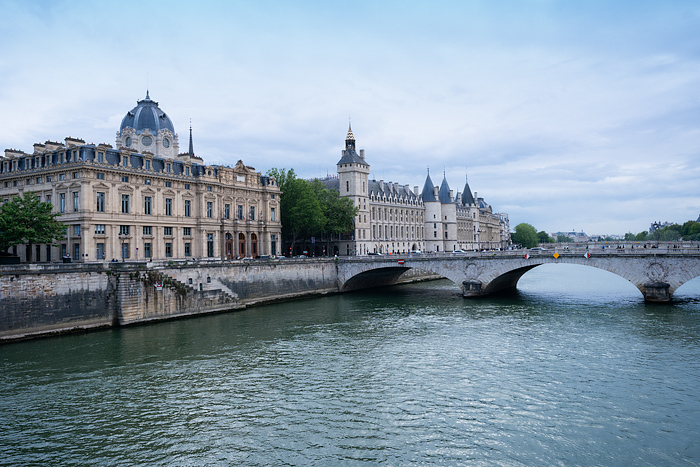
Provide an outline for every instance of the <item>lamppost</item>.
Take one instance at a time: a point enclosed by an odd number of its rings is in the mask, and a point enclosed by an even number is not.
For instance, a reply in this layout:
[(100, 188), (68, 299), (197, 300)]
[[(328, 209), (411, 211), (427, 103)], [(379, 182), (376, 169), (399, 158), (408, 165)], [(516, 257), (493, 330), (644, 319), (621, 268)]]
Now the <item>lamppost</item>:
[(124, 247), (127, 236), (123, 234), (119, 234), (119, 238), (121, 241), (121, 252), (122, 262), (125, 262), (125, 249)]

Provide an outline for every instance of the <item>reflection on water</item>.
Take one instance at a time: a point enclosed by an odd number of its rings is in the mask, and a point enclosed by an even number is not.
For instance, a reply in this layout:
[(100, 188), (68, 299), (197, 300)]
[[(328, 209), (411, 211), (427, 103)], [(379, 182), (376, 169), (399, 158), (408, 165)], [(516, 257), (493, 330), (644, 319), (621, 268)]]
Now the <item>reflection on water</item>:
[(537, 267), (522, 277), (515, 294), (466, 301), (448, 280), (273, 305), (240, 312), (0, 346), (0, 446), (4, 447), (0, 465), (32, 464), (131, 465), (407, 465), (697, 465), (700, 461), (700, 283), (689, 283), (680, 290), (673, 305), (645, 305), (638, 290), (619, 277), (586, 267), (555, 265)]

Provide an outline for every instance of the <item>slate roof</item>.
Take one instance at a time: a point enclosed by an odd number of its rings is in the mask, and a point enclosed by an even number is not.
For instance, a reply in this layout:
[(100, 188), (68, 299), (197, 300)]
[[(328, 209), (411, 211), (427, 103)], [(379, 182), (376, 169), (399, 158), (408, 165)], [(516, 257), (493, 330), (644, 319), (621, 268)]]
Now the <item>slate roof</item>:
[(136, 134), (141, 134), (145, 129), (149, 129), (154, 136), (162, 129), (168, 129), (175, 135), (174, 127), (171, 120), (158, 106), (157, 102), (150, 99), (148, 91), (147, 90), (146, 98), (137, 102), (137, 106), (127, 113), (123, 119), (120, 126), (120, 136), (125, 127), (132, 127), (136, 132)]
[(441, 204), (449, 204), (453, 202), (450, 195), (450, 189), (446, 177), (444, 177), (439, 190), (438, 197)]
[(432, 202), (437, 201), (434, 194), (434, 186), (429, 174), (428, 173), (423, 189), (422, 194), (422, 198), (423, 202)]

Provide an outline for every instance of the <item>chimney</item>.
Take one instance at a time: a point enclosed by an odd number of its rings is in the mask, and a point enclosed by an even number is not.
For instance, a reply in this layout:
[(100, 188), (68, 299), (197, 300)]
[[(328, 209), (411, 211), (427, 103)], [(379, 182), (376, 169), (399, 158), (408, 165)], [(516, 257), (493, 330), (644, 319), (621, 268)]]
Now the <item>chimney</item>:
[(363, 160), (365, 157), (365, 151), (364, 149), (360, 149), (360, 156)]
[(380, 191), (384, 191), (384, 181), (382, 180), (380, 180)]
[(434, 196), (437, 198), (439, 195), (439, 188), (438, 186), (434, 186)]
[(453, 192), (452, 188), (449, 192), (450, 199), (453, 200), (454, 198)]
[(414, 194), (418, 196), (420, 194), (418, 190), (419, 190), (419, 187), (418, 186), (414, 186)]

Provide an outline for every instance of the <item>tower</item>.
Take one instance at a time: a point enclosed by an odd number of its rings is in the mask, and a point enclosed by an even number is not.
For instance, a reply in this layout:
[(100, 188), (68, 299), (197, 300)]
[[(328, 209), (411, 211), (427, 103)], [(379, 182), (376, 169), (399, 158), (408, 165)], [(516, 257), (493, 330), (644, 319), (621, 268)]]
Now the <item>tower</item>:
[(358, 214), (355, 218), (354, 232), (352, 238), (342, 242), (340, 250), (341, 255), (364, 254), (369, 251), (370, 233), (370, 227), (368, 193), (369, 164), (365, 161), (363, 149), (358, 155), (356, 151), (355, 139), (350, 124), (345, 142), (345, 148), (342, 152), (342, 156), (337, 165), (337, 170), (339, 177), (339, 196), (348, 197), (359, 210)]

